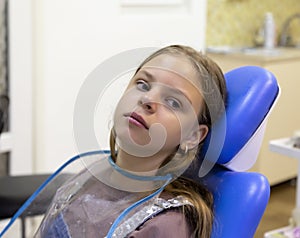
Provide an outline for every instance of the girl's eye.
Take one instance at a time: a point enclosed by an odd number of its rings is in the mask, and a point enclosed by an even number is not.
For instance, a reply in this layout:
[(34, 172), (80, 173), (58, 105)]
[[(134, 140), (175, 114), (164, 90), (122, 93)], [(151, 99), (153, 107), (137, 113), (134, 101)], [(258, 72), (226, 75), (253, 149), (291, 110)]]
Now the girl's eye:
[(181, 107), (182, 107), (180, 102), (176, 99), (172, 98), (167, 98), (166, 101), (168, 105), (169, 106), (174, 109), (181, 109)]
[(150, 86), (146, 81), (142, 80), (137, 80), (136, 83), (138, 89), (142, 91), (148, 91), (150, 90)]

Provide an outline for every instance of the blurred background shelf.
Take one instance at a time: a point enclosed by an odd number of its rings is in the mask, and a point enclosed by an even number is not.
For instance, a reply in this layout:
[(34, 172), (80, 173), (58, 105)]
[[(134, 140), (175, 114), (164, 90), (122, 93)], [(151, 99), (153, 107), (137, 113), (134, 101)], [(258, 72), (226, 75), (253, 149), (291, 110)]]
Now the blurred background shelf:
[(300, 149), (293, 146), (296, 142), (295, 143), (295, 138), (280, 138), (282, 139), (271, 140), (269, 146), (271, 151), (291, 157), (298, 159), (300, 159)]

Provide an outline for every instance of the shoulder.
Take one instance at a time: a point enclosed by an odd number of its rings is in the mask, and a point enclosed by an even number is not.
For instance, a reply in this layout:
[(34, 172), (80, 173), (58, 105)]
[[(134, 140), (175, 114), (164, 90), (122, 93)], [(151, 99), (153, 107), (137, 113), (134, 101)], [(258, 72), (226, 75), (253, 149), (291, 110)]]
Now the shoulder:
[(169, 209), (148, 220), (138, 228), (130, 234), (129, 234), (128, 238), (157, 238), (176, 237), (187, 238), (191, 236), (189, 227), (184, 214), (182, 213), (180, 209)]

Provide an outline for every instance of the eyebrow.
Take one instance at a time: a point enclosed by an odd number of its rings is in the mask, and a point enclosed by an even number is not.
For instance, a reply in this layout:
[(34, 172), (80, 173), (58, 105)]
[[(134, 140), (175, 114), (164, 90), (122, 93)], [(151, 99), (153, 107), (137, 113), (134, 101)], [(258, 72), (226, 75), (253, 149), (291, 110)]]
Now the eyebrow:
[[(153, 82), (157, 81), (155, 77), (149, 72), (144, 69), (141, 69), (139, 72), (145, 75), (148, 80), (152, 82)], [(180, 90), (176, 88), (175, 88), (168, 86), (172, 89), (171, 90), (178, 94), (180, 94), (184, 96), (189, 102), (192, 106), (193, 105), (191, 100), (188, 96), (187, 94)]]
[(139, 72), (145, 75), (147, 79), (149, 79), (151, 81), (156, 81), (155, 77), (153, 75), (147, 71), (143, 69), (142, 68)]

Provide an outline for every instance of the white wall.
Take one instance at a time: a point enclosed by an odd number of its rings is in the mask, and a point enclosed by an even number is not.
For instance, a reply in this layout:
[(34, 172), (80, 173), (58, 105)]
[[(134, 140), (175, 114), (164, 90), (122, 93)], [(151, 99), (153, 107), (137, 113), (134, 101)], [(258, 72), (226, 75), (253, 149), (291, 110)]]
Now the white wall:
[(170, 0), (170, 5), (160, 5), (165, 2), (158, 0), (158, 5), (142, 6), (128, 6), (122, 5), (122, 0), (109, 1), (105, 0), (35, 0), (33, 4), (34, 20), (33, 27), (34, 33), (33, 37), (34, 47), (34, 92), (33, 97), (34, 105), (34, 140), (33, 144), (35, 171), (52, 171), (77, 152), (74, 143), (72, 126), (74, 105), (78, 92), (87, 75), (102, 61), (115, 54), (127, 49), (149, 46), (161, 46), (171, 43), (180, 43), (190, 45), (200, 50), (204, 45), (206, 0)]
[(24, 0), (20, 1), (16, 0), (9, 0), (9, 15), (8, 19), (9, 27), (9, 76), (10, 80), (9, 85), (10, 107), (10, 131), (1, 135), (1, 152), (11, 152), (10, 171), (11, 174), (20, 174), (31, 173), (33, 169), (32, 140), (33, 129), (32, 122), (32, 109), (33, 105), (32, 100), (33, 60), (33, 50), (32, 46), (33, 38), (32, 30), (33, 26), (32, 17), (32, 4), (31, 0)]

